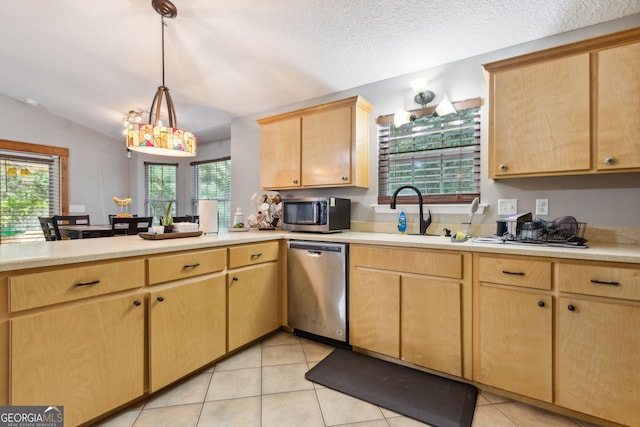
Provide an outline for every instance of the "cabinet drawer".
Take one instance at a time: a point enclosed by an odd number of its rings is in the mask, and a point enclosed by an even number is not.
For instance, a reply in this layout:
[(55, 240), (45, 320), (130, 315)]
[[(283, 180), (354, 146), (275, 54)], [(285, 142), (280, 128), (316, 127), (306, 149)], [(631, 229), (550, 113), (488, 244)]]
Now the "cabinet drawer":
[(560, 291), (590, 295), (624, 299), (633, 300), (640, 300), (640, 268), (611, 267), (603, 265), (586, 265), (580, 264), (558, 263), (556, 267), (557, 280)]
[(148, 259), (149, 264), (149, 284), (151, 285), (206, 274), (224, 270), (226, 263), (226, 249), (216, 249), (212, 250), (192, 251), (154, 257)]
[(277, 260), (279, 251), (279, 241), (256, 244), (252, 244), (234, 247), (229, 248), (229, 268), (236, 268), (271, 261)]
[(374, 268), (377, 269), (444, 277), (457, 279), (461, 279), (463, 270), (462, 265), (463, 255), (460, 253), (451, 253), (439, 251), (431, 251), (425, 250), (386, 248), (362, 246), (352, 246), (350, 257), (350, 264), (353, 266)]
[(143, 259), (133, 260), (91, 265), (82, 265), (77, 267), (13, 276), (9, 277), (10, 311), (13, 312), (101, 295), (132, 288), (144, 286), (145, 272)]
[(549, 290), (551, 289), (551, 262), (528, 259), (523, 259), (479, 256), (479, 281), (484, 282)]

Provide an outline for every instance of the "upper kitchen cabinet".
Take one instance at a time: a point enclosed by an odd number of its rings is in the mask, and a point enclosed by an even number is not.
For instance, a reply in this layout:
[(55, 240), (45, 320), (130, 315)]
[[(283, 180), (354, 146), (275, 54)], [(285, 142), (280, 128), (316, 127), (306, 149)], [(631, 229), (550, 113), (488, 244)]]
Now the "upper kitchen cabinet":
[(261, 119), (257, 121), (261, 128), (261, 187), (265, 189), (289, 189), (311, 187), (319, 188), (326, 187), (353, 186), (368, 188), (369, 119), (373, 106), (363, 98), (357, 96), (337, 101)]
[(640, 41), (627, 45), (603, 50), (597, 53), (598, 63), (597, 73), (598, 77), (597, 128), (597, 169), (601, 171), (630, 169), (640, 167), (640, 104)]
[(489, 147), (489, 177), (494, 179), (514, 177), (588, 174), (607, 172), (640, 170), (640, 148), (637, 143), (640, 137), (640, 125), (635, 119), (640, 113), (640, 28), (638, 28), (483, 65), (489, 73), (490, 97)]

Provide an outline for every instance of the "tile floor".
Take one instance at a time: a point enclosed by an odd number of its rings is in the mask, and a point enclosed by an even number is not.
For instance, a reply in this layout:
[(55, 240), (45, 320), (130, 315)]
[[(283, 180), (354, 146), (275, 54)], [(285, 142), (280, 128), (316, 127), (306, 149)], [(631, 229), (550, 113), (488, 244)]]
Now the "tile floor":
[[(286, 332), (279, 332), (258, 343), (216, 364), (207, 370), (194, 375), (138, 404), (129, 407), (98, 424), (105, 427), (158, 427), (163, 426), (180, 427), (227, 426), (250, 427), (321, 427), (328, 426), (395, 427), (423, 426), (424, 424), (379, 407), (307, 381), (304, 377), (305, 372), (330, 353), (333, 347), (303, 339)], [(554, 414), (482, 391), (478, 397), (473, 426), (477, 427), (582, 426), (594, 427), (594, 425)]]

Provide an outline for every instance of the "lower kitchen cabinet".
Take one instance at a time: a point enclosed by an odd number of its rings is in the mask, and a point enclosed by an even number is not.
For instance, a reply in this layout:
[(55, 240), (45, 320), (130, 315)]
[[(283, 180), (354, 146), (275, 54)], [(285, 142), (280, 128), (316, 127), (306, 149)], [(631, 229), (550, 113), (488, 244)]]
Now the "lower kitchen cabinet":
[(552, 402), (552, 347), (553, 325), (552, 296), (543, 294), (538, 294), (527, 291), (500, 288), (481, 284), (479, 292), (479, 350), (478, 354), (479, 368), (474, 374), (475, 379), (482, 383), (548, 402)]
[(268, 262), (263, 264), (259, 264), (230, 271), (228, 277), (228, 350), (232, 351), (276, 329), (281, 326), (279, 311), (280, 305), (278, 262)]
[(557, 399), (559, 405), (602, 418), (626, 425), (637, 425), (640, 418), (640, 406), (638, 400), (640, 391), (640, 307), (566, 296), (559, 299), (558, 317), (559, 337), (559, 362), (557, 378)]
[(418, 250), (397, 249), (351, 245), (350, 252), (350, 345), (382, 354), (421, 366), (461, 377), (466, 375), (464, 353), (470, 354), (470, 315), (465, 316), (465, 307), (470, 307), (470, 279), (463, 279), (463, 265), (466, 254)]
[(553, 326), (552, 262), (544, 258), (474, 254), (474, 264), (478, 280), (474, 288), (475, 309), (474, 326), (475, 338), (474, 373), (473, 378), (478, 382), (547, 402), (553, 402)]
[(65, 425), (73, 426), (86, 422), (134, 399), (143, 395), (145, 376), (145, 302), (143, 293), (102, 299), (58, 309), (13, 318), (10, 322), (11, 335), (10, 348), (10, 405), (55, 405), (64, 406)]
[(153, 290), (149, 295), (149, 391), (153, 392), (177, 380), (220, 357), (226, 353), (226, 286), (224, 273), (213, 277), (204, 278), (192, 282)]

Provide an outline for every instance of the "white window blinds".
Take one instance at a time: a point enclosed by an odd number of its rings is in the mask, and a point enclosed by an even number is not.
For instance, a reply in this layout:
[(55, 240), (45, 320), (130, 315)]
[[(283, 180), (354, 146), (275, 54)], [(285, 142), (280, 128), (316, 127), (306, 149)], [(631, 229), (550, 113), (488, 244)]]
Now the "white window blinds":
[(219, 222), (219, 228), (224, 229), (230, 227), (231, 211), (231, 162), (230, 158), (222, 158), (213, 160), (194, 162), (190, 164), (193, 169), (193, 179), (192, 212), (199, 215), (198, 208), (198, 200), (218, 200)]

